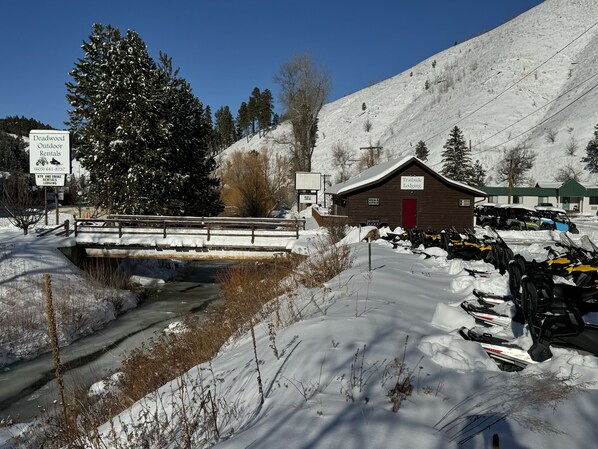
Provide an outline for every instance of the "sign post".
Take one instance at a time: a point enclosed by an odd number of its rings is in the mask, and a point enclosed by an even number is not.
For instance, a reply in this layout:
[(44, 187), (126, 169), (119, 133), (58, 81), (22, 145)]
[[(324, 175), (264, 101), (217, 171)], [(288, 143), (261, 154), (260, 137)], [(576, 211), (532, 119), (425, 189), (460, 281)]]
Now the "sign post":
[(70, 133), (67, 131), (51, 130), (31, 130), (29, 136), (30, 173), (36, 175), (36, 184), (39, 186), (44, 186), (45, 194), (45, 223), (48, 224), (47, 217), (47, 186), (55, 186), (56, 225), (58, 225), (59, 218), (58, 195), (58, 186), (64, 186), (66, 174), (70, 174), (71, 170), (70, 145)]

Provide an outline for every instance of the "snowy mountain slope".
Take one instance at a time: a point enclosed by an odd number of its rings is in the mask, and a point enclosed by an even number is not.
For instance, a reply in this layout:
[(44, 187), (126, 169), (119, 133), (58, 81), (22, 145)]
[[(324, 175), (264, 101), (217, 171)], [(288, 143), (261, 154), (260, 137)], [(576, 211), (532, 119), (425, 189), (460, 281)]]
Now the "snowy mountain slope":
[[(472, 158), (480, 160), (487, 171), (489, 186), (496, 183), (495, 166), (504, 150), (524, 141), (538, 154), (535, 166), (529, 174), (532, 181), (553, 181), (560, 168), (570, 165), (582, 170), (581, 157), (598, 121), (598, 3), (594, 0), (546, 0), (545, 2), (495, 29), (430, 57), (403, 73), (325, 105), (320, 114), (318, 140), (312, 162), (315, 171), (335, 176), (341, 168), (334, 165), (332, 153), (335, 146), (342, 145), (351, 149), (355, 160), (360, 157), (360, 148), (374, 145), (383, 147), (382, 161), (414, 154), (417, 141), (424, 140), (430, 152), (429, 163), (433, 168), (441, 169), (442, 150), (451, 129), (458, 126), (472, 147)], [(286, 149), (273, 143), (273, 138), (290, 129), (284, 123), (266, 136), (240, 140), (226, 150), (225, 154), (238, 150), (250, 150), (268, 147), (282, 151)], [(584, 171), (581, 181), (594, 182), (596, 177)], [(566, 149), (575, 141), (577, 149), (572, 156)]]

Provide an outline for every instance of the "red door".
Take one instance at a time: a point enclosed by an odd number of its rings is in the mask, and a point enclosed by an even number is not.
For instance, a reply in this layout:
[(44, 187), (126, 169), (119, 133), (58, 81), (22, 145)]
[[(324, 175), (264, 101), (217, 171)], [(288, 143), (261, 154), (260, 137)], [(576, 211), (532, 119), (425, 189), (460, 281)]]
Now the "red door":
[(402, 208), (402, 227), (407, 229), (410, 228), (414, 228), (417, 224), (417, 199), (403, 199)]

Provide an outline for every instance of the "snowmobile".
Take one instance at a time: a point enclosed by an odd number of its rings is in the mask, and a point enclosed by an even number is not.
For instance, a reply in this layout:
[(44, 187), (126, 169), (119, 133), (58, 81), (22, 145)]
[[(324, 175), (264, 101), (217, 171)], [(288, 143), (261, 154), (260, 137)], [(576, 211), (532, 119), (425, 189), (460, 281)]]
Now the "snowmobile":
[[(465, 328), (460, 329), (459, 334), (465, 339), (478, 342), (492, 358), (500, 362), (502, 369), (521, 369), (530, 363), (546, 361), (552, 357), (551, 346), (572, 348), (589, 354), (598, 355), (598, 326), (586, 323), (583, 318), (586, 313), (598, 311), (598, 304), (593, 295), (588, 295), (589, 289), (567, 284), (553, 284), (547, 282), (538, 288), (532, 277), (523, 276), (521, 280), (521, 302), (522, 312), (532, 340), (532, 345), (527, 351), (506, 339), (493, 334)], [(486, 309), (487, 315), (492, 312)]]
[(522, 280), (522, 299), (523, 313), (533, 341), (533, 346), (527, 351), (532, 359), (539, 362), (552, 358), (551, 345), (570, 347), (598, 355), (598, 326), (586, 324), (582, 318), (585, 313), (598, 310), (598, 303), (593, 298), (588, 302), (583, 294), (579, 294), (580, 289), (566, 284), (556, 284), (552, 292), (545, 290), (541, 292), (545, 297), (539, 296), (538, 291), (531, 278), (524, 276)]
[(466, 340), (473, 341), (479, 343), (484, 350), (490, 357), (496, 361), (500, 368), (506, 371), (517, 371), (522, 369), (531, 364), (537, 364), (524, 349), (517, 345), (512, 343), (507, 339), (502, 337), (498, 337), (489, 333), (481, 332), (476, 329), (470, 329), (463, 327), (458, 331), (460, 336)]

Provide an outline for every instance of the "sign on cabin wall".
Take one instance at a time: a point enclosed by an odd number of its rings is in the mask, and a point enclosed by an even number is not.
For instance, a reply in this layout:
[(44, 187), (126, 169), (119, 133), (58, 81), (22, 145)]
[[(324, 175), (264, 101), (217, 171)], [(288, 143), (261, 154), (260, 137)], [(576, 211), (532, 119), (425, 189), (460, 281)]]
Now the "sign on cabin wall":
[(401, 176), (401, 190), (424, 190), (424, 176)]

